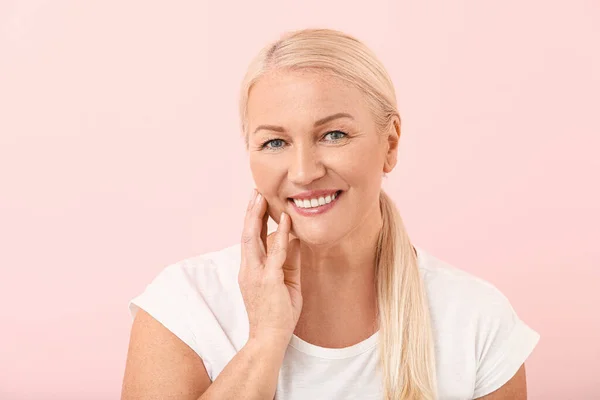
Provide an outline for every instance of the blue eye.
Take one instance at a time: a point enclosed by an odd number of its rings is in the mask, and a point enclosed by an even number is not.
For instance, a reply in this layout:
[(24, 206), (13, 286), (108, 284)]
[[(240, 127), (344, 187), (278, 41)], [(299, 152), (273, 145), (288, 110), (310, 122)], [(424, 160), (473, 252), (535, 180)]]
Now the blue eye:
[[(261, 145), (261, 149), (274, 150), (278, 150), (284, 148), (285, 144), (286, 144), (284, 140), (280, 139), (272, 139), (265, 142)], [(331, 131), (326, 133), (323, 138), (330, 136), (332, 138), (324, 140), (330, 142), (335, 142), (345, 138), (349, 135), (344, 132), (337, 130)]]
[[(325, 136), (326, 137), (330, 135), (333, 135), (338, 136), (332, 139), (332, 141), (338, 140), (342, 139), (348, 135), (344, 132), (337, 130), (336, 131), (332, 131), (327, 133)], [(336, 134), (338, 135), (335, 135)]]
[[(282, 147), (284, 142), (282, 139), (274, 139), (267, 141), (264, 144), (263, 142), (262, 148), (274, 149), (278, 149)], [(269, 146), (269, 144), (273, 144), (275, 143), (279, 143), (282, 145), (278, 146)]]

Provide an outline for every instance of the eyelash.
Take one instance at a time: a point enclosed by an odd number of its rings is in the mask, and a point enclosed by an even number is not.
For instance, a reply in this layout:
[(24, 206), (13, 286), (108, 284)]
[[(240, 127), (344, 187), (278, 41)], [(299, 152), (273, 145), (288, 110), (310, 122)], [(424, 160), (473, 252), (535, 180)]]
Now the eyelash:
[[(271, 139), (266, 141), (261, 145), (261, 149), (267, 149), (271, 151), (274, 151), (279, 149), (283, 147), (269, 148), (268, 145), (270, 143), (276, 141), (280, 141), (284, 142), (284, 140), (282, 139)], [(326, 133), (323, 137), (324, 137), (332, 133), (340, 133), (344, 135), (344, 137), (337, 139), (331, 140), (334, 141), (341, 140), (347, 137), (349, 135), (348, 134), (340, 130), (333, 130), (335, 131), (330, 131)]]

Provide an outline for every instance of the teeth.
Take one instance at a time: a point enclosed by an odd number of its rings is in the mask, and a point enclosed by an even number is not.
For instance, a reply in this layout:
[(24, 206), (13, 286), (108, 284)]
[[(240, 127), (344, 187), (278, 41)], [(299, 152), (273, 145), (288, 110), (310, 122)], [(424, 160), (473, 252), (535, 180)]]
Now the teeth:
[(322, 196), (317, 198), (300, 200), (298, 199), (293, 199), (293, 200), (297, 207), (302, 208), (312, 208), (324, 205), (329, 203), (336, 198), (336, 193), (323, 197)]

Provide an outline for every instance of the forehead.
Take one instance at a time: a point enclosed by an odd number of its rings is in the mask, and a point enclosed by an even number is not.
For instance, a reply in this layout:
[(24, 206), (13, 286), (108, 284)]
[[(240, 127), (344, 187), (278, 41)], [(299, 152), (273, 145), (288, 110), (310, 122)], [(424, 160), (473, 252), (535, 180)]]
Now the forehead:
[(265, 123), (283, 123), (292, 118), (307, 120), (311, 123), (315, 120), (337, 112), (346, 112), (353, 115), (356, 120), (368, 118), (368, 110), (364, 101), (364, 95), (359, 89), (341, 79), (322, 72), (308, 71), (280, 71), (269, 73), (258, 80), (251, 89), (248, 100), (248, 117), (250, 125)]

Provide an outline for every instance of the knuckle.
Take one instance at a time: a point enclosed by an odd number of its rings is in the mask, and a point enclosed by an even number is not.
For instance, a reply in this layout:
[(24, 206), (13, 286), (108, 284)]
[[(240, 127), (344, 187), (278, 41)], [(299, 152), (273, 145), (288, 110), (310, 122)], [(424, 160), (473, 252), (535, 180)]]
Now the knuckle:
[(269, 248), (269, 254), (273, 254), (277, 253), (280, 249), (281, 248), (280, 244), (276, 241), (274, 241)]
[(284, 247), (279, 243), (276, 240), (271, 246), (269, 249), (269, 255), (277, 255), (283, 252), (284, 251)]
[(271, 269), (267, 271), (266, 270), (266, 274), (264, 278), (265, 283), (269, 285), (277, 285), (282, 281), (284, 277), (283, 270), (277, 268), (275, 269)]

